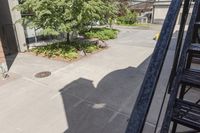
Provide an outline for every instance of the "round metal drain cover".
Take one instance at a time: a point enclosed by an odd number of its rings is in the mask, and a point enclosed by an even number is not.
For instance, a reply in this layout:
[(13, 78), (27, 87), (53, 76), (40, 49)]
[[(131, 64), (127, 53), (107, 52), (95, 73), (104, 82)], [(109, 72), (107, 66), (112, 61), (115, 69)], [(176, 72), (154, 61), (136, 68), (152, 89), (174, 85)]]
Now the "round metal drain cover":
[(42, 71), (44, 72), (40, 72), (36, 74), (35, 75), (36, 78), (42, 78), (49, 77), (51, 74), (51, 72), (47, 71)]

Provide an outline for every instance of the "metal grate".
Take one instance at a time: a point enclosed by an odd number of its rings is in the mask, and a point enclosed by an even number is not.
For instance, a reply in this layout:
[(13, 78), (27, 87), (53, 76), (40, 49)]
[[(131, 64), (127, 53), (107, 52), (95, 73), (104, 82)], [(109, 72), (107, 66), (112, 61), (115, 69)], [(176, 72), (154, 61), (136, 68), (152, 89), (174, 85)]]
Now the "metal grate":
[(37, 78), (43, 78), (48, 77), (52, 74), (51, 73), (50, 71), (44, 71), (42, 72), (36, 73), (35, 76)]

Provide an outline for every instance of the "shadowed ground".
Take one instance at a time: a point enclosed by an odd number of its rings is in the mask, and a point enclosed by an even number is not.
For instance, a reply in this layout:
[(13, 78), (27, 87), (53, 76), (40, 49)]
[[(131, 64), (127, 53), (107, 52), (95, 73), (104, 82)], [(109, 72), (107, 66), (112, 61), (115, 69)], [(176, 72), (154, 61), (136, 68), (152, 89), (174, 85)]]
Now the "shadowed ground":
[[(26, 54), (18, 54), (18, 55), (10, 69), (10, 79), (4, 81), (0, 81), (0, 126), (1, 132), (8, 133), (59, 133), (63, 132), (68, 133), (122, 133), (125, 131), (127, 123), (143, 79), (151, 55), (156, 43), (153, 39), (153, 36), (159, 31), (152, 28), (148, 29), (130, 28), (125, 28), (121, 27), (118, 39), (108, 41), (110, 48), (72, 63), (66, 63), (64, 62), (51, 60)], [(159, 109), (171, 67), (174, 45), (172, 45), (168, 54), (153, 102), (152, 107), (148, 116), (144, 132), (149, 133), (153, 132), (153, 128), (156, 122)], [(43, 79), (38, 79), (33, 76), (37, 73), (42, 71), (50, 71), (52, 72), (51, 76)]]

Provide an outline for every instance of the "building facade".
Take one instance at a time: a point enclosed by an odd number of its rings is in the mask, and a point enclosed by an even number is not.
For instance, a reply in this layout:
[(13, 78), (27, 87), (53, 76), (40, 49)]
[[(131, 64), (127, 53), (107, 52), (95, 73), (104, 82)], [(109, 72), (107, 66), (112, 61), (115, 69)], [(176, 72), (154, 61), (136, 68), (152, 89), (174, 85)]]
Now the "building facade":
[[(155, 0), (154, 4), (153, 5), (153, 9), (152, 13), (153, 11), (153, 16), (152, 23), (157, 24), (162, 24), (164, 21), (170, 5), (171, 1), (172, 0)], [(180, 20), (182, 13), (182, 9), (179, 14), (177, 23), (179, 26), (180, 22)], [(192, 3), (191, 9), (189, 14), (189, 18), (191, 16), (192, 8), (193, 8), (193, 4)]]
[[(13, 9), (17, 4), (18, 6), (18, 0), (0, 0), (0, 41), (0, 68), (2, 69), (3, 67), (6, 71), (7, 70), (6, 65), (6, 56), (9, 55), (15, 54), (19, 52), (24, 52), (27, 48), (23, 25), (20, 24), (15, 22), (21, 18), (21, 13), (18, 11)], [(0, 70), (1, 73), (2, 70)]]
[(152, 23), (159, 24), (163, 23), (165, 18), (168, 11), (168, 10), (171, 0), (166, 0), (168, 1), (164, 0), (155, 0), (154, 4), (153, 5), (153, 16)]
[(5, 57), (2, 45), (1, 40), (0, 41), (0, 77), (2, 77), (5, 71), (6, 72), (7, 71), (7, 67), (5, 59)]

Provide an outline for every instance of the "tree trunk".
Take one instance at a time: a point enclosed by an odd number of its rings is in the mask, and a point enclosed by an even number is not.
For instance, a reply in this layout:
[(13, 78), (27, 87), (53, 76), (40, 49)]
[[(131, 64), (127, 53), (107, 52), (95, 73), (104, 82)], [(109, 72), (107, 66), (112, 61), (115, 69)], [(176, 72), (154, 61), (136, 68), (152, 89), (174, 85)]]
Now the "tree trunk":
[(91, 31), (93, 27), (93, 24), (91, 22), (89, 31)]
[(67, 43), (70, 43), (70, 33), (68, 31), (67, 36)]

